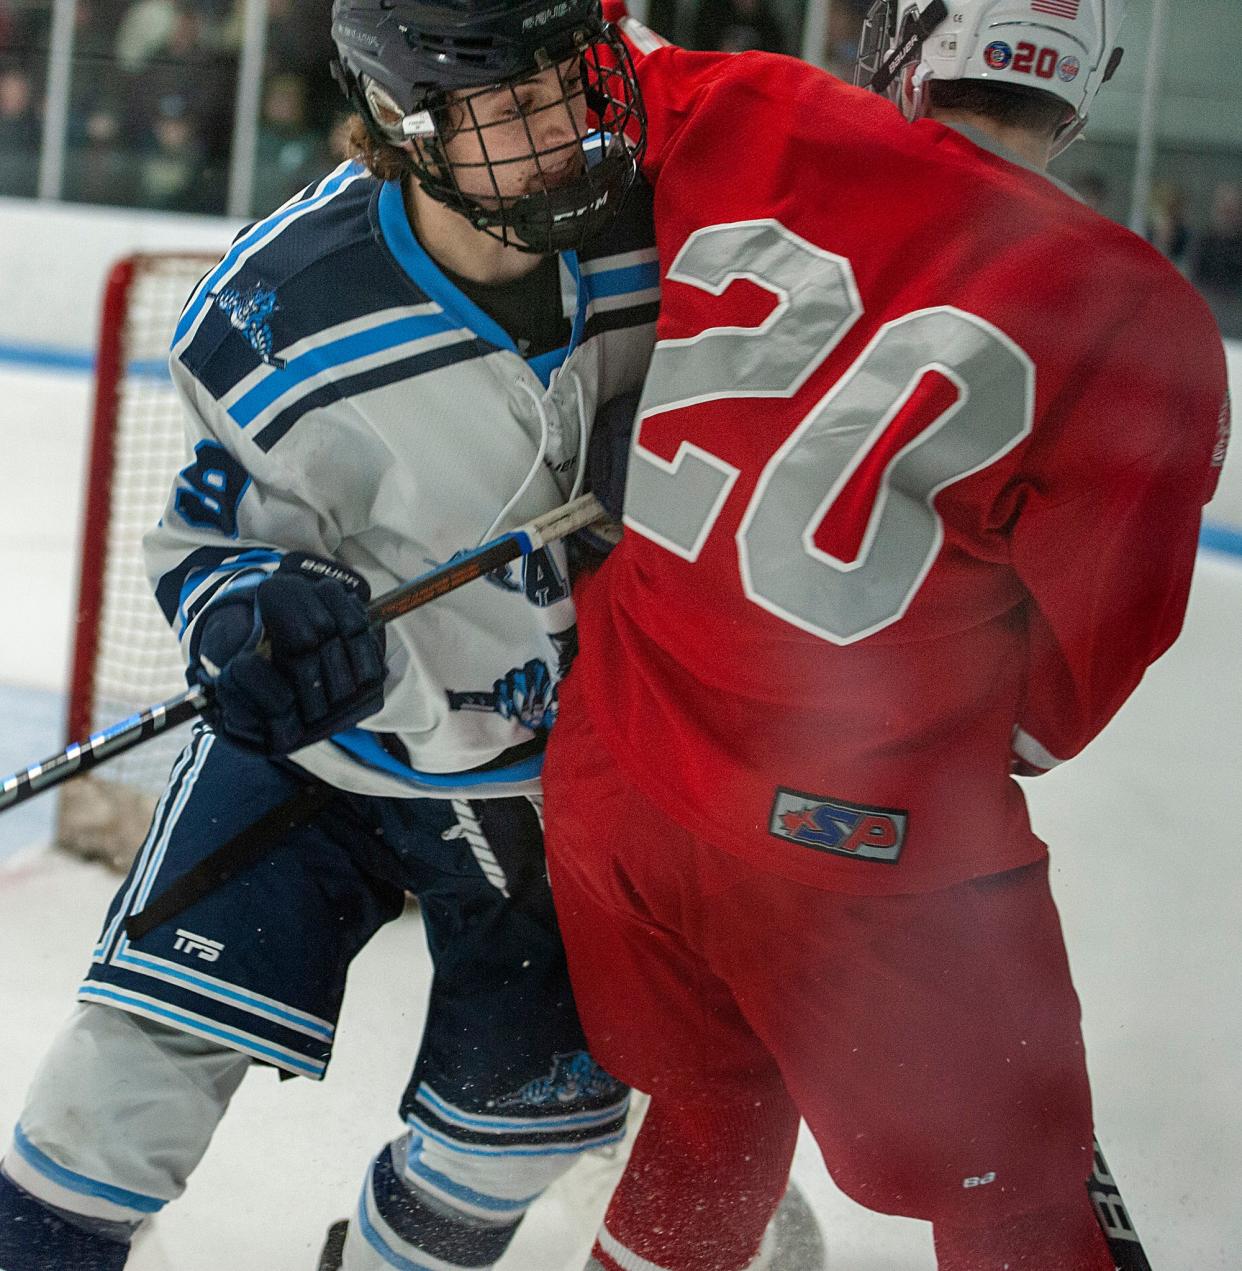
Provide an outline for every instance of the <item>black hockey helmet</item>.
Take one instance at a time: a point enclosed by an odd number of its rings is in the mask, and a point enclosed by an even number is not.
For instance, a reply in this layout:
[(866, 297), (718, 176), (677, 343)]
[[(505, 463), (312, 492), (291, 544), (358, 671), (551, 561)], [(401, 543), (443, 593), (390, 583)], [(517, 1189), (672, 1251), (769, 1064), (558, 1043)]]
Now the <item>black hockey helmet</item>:
[[(332, 35), (338, 54), (333, 73), (375, 140), (405, 149), (414, 175), (427, 192), (503, 242), (532, 252), (547, 253), (576, 247), (611, 221), (634, 178), (645, 141), (645, 118), (631, 60), (620, 38), (602, 18), (599, 0), (334, 0)], [(510, 89), (554, 69), (561, 91), (560, 109), (583, 95), (589, 112), (586, 129), (575, 127), (577, 155), (538, 149), (527, 126), (530, 149), (518, 160), (494, 160), (488, 153), (487, 124), (480, 124), (471, 103), (481, 94)], [(571, 160), (582, 169), (573, 179), (550, 182), (517, 197), (503, 195), (496, 175), (504, 162), (534, 163), (539, 174), (563, 173)], [(444, 143), (462, 129), (475, 129), (483, 162), (467, 165), (449, 161)], [(487, 171), (492, 195), (464, 194), (459, 179), (467, 166)]]

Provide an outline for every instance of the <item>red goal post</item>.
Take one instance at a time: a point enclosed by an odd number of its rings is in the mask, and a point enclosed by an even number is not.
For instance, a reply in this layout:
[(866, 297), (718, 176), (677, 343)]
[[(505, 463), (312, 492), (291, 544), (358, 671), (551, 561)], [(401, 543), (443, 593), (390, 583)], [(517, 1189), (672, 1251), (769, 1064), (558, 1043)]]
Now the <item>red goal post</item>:
[[(142, 562), (141, 535), (159, 520), (175, 475), (186, 462), (181, 413), (167, 370), (168, 350), (178, 318), (191, 291), (220, 256), (194, 253), (143, 253), (117, 261), (106, 281), (95, 370), (95, 385), (65, 743), (78, 740), (186, 687), (176, 639), (155, 604)], [(177, 730), (68, 783), (61, 792), (55, 838), (66, 849), (124, 867), (141, 842), (173, 758), (186, 741), (185, 730)]]

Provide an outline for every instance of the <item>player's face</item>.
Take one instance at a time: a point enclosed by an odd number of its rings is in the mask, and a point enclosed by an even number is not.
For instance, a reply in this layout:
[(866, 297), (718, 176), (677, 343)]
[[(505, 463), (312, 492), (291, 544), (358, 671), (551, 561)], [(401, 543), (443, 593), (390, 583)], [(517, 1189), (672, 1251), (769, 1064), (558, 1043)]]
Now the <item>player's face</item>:
[(562, 185), (580, 175), (584, 164), (581, 142), (586, 133), (586, 107), (581, 60), (575, 57), (513, 84), (460, 96), (451, 105), (454, 127), (443, 145), (462, 194), (485, 206)]

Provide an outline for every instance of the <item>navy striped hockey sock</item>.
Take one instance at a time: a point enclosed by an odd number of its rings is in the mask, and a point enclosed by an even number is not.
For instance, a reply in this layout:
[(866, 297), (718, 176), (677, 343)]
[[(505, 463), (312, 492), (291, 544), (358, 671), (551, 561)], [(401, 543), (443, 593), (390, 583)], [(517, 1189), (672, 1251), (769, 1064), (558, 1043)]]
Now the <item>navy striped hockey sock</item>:
[(405, 1265), (404, 1258), (413, 1266), (421, 1253), (438, 1265), (482, 1270), (494, 1266), (514, 1236), (523, 1216), (500, 1223), (489, 1222), (452, 1209), (403, 1180), (393, 1162), (391, 1148), (387, 1148), (375, 1159), (360, 1207), (349, 1226), (357, 1225), (357, 1234), (393, 1265)]
[(60, 1211), (49, 1208), (19, 1187), (0, 1170), (0, 1266), (6, 1271), (121, 1271), (129, 1255), (129, 1243), (107, 1238), (75, 1225)]

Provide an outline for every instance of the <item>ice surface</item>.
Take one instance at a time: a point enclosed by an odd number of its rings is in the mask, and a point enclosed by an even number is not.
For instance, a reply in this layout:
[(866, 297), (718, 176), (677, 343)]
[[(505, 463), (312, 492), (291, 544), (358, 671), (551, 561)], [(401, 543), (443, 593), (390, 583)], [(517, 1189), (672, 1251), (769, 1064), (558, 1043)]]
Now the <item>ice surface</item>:
[[(1099, 741), (1068, 766), (1027, 785), (1038, 830), (1053, 847), (1053, 874), (1084, 1010), (1100, 1137), (1158, 1271), (1236, 1271), (1242, 1264), (1242, 1080), (1242, 1012), (1239, 1008), (1242, 788), (1242, 566), (1205, 553), (1198, 569), (1186, 632)], [(425, 1001), (428, 965), (416, 917), (387, 928), (354, 966), (335, 1059), (323, 1085), (256, 1072), (244, 1084), (187, 1196), (159, 1218), (130, 1261), (133, 1271), (219, 1271), (220, 1266), (310, 1271), (326, 1224), (350, 1210), (369, 1154), (397, 1131), (393, 1112), (416, 1046)], [(86, 392), (80, 379), (0, 373), (6, 404), (0, 425), (22, 433), (0, 475), (0, 573), (5, 597), (0, 636), (0, 683), (55, 687), (63, 684)], [(45, 836), (36, 818), (20, 828), (8, 813), (0, 824), (0, 1138), (17, 1118), (24, 1088), (43, 1049), (65, 1015), (115, 879), (98, 869), (28, 847)], [(812, 1142), (803, 1137), (794, 1169), (826, 1226), (834, 1271), (919, 1271), (934, 1266), (928, 1230), (918, 1223), (867, 1213), (845, 1198), (829, 1182)], [(615, 1162), (594, 1161), (539, 1205), (503, 1263), (504, 1271), (576, 1271), (581, 1267)], [(60, 704), (55, 694), (0, 688), (0, 766), (6, 773), (59, 747)]]

